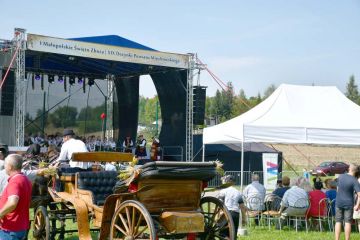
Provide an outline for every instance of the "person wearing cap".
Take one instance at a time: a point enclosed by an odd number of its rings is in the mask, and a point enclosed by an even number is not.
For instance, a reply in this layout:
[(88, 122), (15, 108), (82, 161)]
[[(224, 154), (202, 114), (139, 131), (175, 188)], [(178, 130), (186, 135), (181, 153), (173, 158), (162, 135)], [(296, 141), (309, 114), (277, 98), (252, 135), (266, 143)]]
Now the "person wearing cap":
[(227, 188), (221, 190), (218, 195), (217, 197), (222, 201), (229, 211), (232, 217), (234, 223), (235, 235), (236, 237), (239, 224), (239, 215), (241, 211), (241, 214), (243, 223), (245, 223), (245, 216), (246, 216), (244, 203), (242, 195), (239, 190), (238, 190), (234, 187), (235, 183), (235, 179), (234, 176), (230, 175), (226, 175), (220, 180), (222, 180), (222, 184), (228, 186)]
[(147, 155), (146, 148), (147, 141), (144, 138), (142, 134), (141, 133), (138, 137), (136, 149), (135, 154), (136, 157), (137, 155), (138, 159), (145, 159)]
[(155, 137), (152, 138), (153, 141), (151, 147), (150, 154), (150, 158), (152, 161), (156, 161), (160, 160), (160, 149), (161, 151), (159, 139)]
[(90, 166), (88, 162), (80, 162), (72, 161), (72, 155), (73, 153), (82, 152), (88, 152), (88, 150), (84, 142), (80, 140), (74, 138), (75, 134), (72, 129), (65, 129), (63, 133), (63, 143), (62, 145), (60, 154), (56, 162), (60, 162), (66, 160), (70, 160), (70, 167), (76, 167), (84, 169), (88, 169)]
[(123, 152), (128, 153), (132, 153), (132, 149), (134, 145), (132, 140), (131, 139), (131, 138), (128, 134), (124, 140), (122, 144), (123, 150)]

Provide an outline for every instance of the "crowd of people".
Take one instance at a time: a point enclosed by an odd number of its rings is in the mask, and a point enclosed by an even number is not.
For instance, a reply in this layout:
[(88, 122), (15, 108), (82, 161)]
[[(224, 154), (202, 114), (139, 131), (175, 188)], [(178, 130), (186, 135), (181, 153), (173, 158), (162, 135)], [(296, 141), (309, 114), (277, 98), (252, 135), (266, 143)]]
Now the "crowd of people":
[[(227, 187), (219, 192), (218, 197), (222, 200), (232, 216), (236, 232), (241, 222), (242, 226), (247, 223), (249, 214), (256, 212), (255, 224), (259, 224), (262, 215), (275, 206), (279, 220), (277, 227), (281, 228), (282, 223), (290, 216), (302, 216), (306, 219), (317, 219), (330, 213), (335, 218), (335, 240), (340, 239), (342, 227), (344, 224), (345, 239), (350, 239), (351, 227), (355, 220), (360, 227), (360, 167), (351, 163), (348, 173), (339, 175), (336, 179), (330, 178), (323, 181), (320, 177), (314, 177), (312, 183), (308, 178), (302, 177), (290, 178), (286, 176), (278, 181), (276, 189), (269, 194), (264, 186), (260, 183), (259, 175), (252, 175), (252, 181), (241, 193), (235, 186), (235, 180), (233, 176), (229, 175), (222, 177), (223, 183)], [(8, 150), (0, 146), (0, 239), (22, 239), (29, 228), (29, 210), (32, 193), (32, 185), (36, 176), (43, 176), (43, 169), (35, 170), (23, 170), (23, 157), (16, 154), (8, 154)], [(55, 168), (64, 161), (68, 161), (71, 168), (89, 169), (90, 163), (72, 161), (73, 152), (88, 152), (94, 149), (88, 144), (96, 142), (97, 138), (90, 137), (86, 143), (80, 139), (76, 139), (74, 131), (66, 128), (61, 136), (60, 153), (54, 155)], [(145, 157), (147, 140), (140, 134), (135, 144), (128, 135), (122, 142), (122, 152), (134, 152), (138, 158)], [(57, 151), (58, 143), (58, 137), (48, 136), (44, 138), (34, 137), (34, 141), (27, 154), (37, 154), (41, 151), (36, 146), (45, 141), (49, 143), (47, 152)], [(159, 160), (160, 142), (154, 136), (150, 153), (150, 160)], [(279, 199), (278, 206), (274, 205), (275, 199)], [(114, 170), (112, 167), (104, 170)], [(240, 222), (239, 213), (242, 217)]]
[[(24, 239), (29, 229), (29, 213), (30, 203), (34, 194), (37, 176), (43, 176), (46, 169), (52, 168), (56, 168), (66, 160), (70, 168), (89, 169), (92, 164), (84, 162), (73, 161), (72, 156), (73, 152), (85, 152), (101, 150), (102, 147), (108, 146), (115, 150), (115, 145), (113, 141), (102, 141), (94, 136), (89, 137), (87, 140), (76, 138), (74, 131), (66, 128), (60, 138), (59, 134), (46, 136), (39, 135), (30, 137), (25, 141), (29, 141), (30, 146), (24, 157), (17, 154), (10, 154), (6, 145), (0, 145), (0, 240), (20, 239)], [(47, 147), (47, 154), (48, 162), (52, 157), (53, 161), (47, 168), (33, 170), (29, 169), (24, 169), (24, 159), (35, 157), (40, 155), (40, 146)], [(134, 152), (138, 158), (145, 157), (144, 152), (146, 152), (146, 141), (140, 133), (135, 146), (129, 136), (124, 140), (122, 152)], [(159, 159), (160, 144), (158, 139), (153, 137), (150, 159), (155, 161)], [(117, 170), (110, 166), (105, 166), (105, 170)]]
[[(126, 136), (124, 140), (119, 140), (117, 144), (113, 138), (108, 138), (104, 137), (103, 139), (99, 136), (92, 135), (87, 137), (73, 137), (84, 142), (88, 152), (103, 151), (114, 151), (132, 153), (140, 159), (160, 160), (161, 150), (160, 142), (157, 137), (153, 137), (151, 145), (149, 149), (149, 155), (148, 152), (147, 145), (147, 141), (144, 137), (143, 134), (139, 134), (137, 140), (133, 141), (130, 136)], [(25, 146), (37, 145), (44, 148), (49, 149), (49, 147), (51, 151), (59, 150), (64, 142), (63, 139), (63, 134), (57, 133), (49, 135), (40, 133), (25, 136)]]
[[(46, 147), (52, 145), (60, 148), (63, 142), (62, 134), (61, 133), (49, 134), (36, 133), (38, 134), (34, 134), (26, 135), (25, 137), (25, 141), (24, 146), (29, 146), (33, 144), (38, 144), (38, 145)], [(100, 136), (90, 135), (92, 136), (84, 137), (78, 136), (77, 138), (85, 143), (89, 151), (116, 151), (117, 149), (117, 145), (115, 141), (111, 138), (107, 139), (106, 136), (103, 140)]]
[(242, 221), (245, 225), (250, 212), (255, 219), (255, 224), (258, 224), (262, 214), (267, 214), (272, 213), (281, 220), (277, 223), (277, 228), (281, 228), (281, 224), (290, 216), (301, 216), (307, 220), (314, 220), (315, 227), (319, 218), (329, 215), (335, 219), (335, 240), (340, 239), (342, 227), (344, 224), (345, 239), (350, 239), (351, 225), (357, 221), (359, 231), (360, 233), (360, 166), (350, 164), (348, 173), (339, 175), (337, 179), (329, 178), (324, 181), (319, 177), (314, 177), (312, 185), (308, 178), (302, 177), (296, 177), (291, 179), (285, 175), (279, 182), (276, 189), (271, 194), (266, 194), (266, 189), (259, 181), (259, 175), (252, 175), (252, 182), (244, 189), (242, 193), (233, 186), (235, 183), (233, 176), (229, 175), (222, 178), (224, 184), (230, 184), (229, 187), (220, 191), (218, 197), (223, 200), (230, 211), (235, 225), (236, 230), (239, 224), (239, 214), (241, 211)]

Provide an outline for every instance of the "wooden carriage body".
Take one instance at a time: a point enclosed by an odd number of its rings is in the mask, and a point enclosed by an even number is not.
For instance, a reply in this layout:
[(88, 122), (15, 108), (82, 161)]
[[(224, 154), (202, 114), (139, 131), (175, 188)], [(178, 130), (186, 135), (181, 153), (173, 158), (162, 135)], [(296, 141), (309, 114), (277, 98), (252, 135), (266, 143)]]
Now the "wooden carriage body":
[[(218, 201), (211, 199), (209, 200), (216, 205), (211, 209), (205, 209), (201, 208), (204, 183), (215, 175), (215, 165), (210, 163), (206, 164), (201, 163), (195, 164), (168, 162), (154, 162), (145, 167), (138, 177), (132, 183), (135, 187), (129, 191), (113, 194), (112, 188), (116, 180), (116, 173), (103, 171), (80, 172), (60, 175), (58, 179), (62, 185), (61, 192), (49, 187), (49, 191), (53, 203), (62, 205), (53, 210), (71, 213), (77, 222), (79, 240), (91, 239), (89, 219), (92, 219), (92, 228), (99, 230), (98, 239), (137, 239), (141, 234), (141, 239), (156, 239), (157, 237), (184, 236), (189, 233), (203, 233), (209, 232), (209, 220), (216, 221), (215, 214), (225, 215), (229, 236), (233, 230), (233, 225), (229, 211)], [(73, 159), (77, 161), (98, 162), (129, 162), (133, 160), (133, 156), (129, 153), (94, 152), (96, 153), (75, 153)], [(213, 169), (210, 175), (206, 172), (193, 177), (191, 172), (182, 169), (192, 169), (200, 167)], [(52, 239), (58, 232), (63, 233), (67, 230), (57, 230), (49, 226), (45, 239)], [(51, 218), (46, 221), (51, 222)]]

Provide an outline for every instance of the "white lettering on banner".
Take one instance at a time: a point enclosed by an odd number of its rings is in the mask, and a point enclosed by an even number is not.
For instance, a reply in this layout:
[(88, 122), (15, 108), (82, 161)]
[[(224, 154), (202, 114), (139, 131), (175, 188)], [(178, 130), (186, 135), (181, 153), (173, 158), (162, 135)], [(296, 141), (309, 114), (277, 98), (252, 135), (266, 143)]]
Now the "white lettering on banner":
[(179, 54), (137, 49), (121, 47), (109, 45), (70, 40), (50, 37), (32, 34), (27, 34), (27, 49), (35, 51), (47, 52), (52, 53), (75, 56), (99, 59), (116, 61), (134, 63), (178, 68), (187, 69), (189, 66), (189, 55), (183, 54)]
[(263, 162), (263, 171), (264, 185), (266, 189), (275, 189), (278, 175), (278, 154), (276, 153), (264, 153), (262, 154)]

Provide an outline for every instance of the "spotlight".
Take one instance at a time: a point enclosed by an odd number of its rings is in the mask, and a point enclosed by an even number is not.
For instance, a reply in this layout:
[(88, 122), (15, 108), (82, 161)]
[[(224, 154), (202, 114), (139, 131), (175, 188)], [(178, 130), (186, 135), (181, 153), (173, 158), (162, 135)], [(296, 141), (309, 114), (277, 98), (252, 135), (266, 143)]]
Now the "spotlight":
[(58, 82), (62, 83), (64, 80), (63, 76), (58, 76)]
[(91, 86), (95, 84), (95, 82), (94, 78), (89, 78), (88, 81), (88, 85)]
[(73, 76), (69, 76), (69, 83), (70, 85), (74, 85), (75, 83), (75, 77)]
[(82, 84), (83, 83), (83, 79), (80, 75), (78, 78), (78, 84)]
[(35, 80), (41, 80), (41, 78), (40, 74), (35, 74)]
[(48, 77), (48, 81), (49, 83), (53, 83), (54, 81), (54, 75), (50, 75), (49, 73)]

